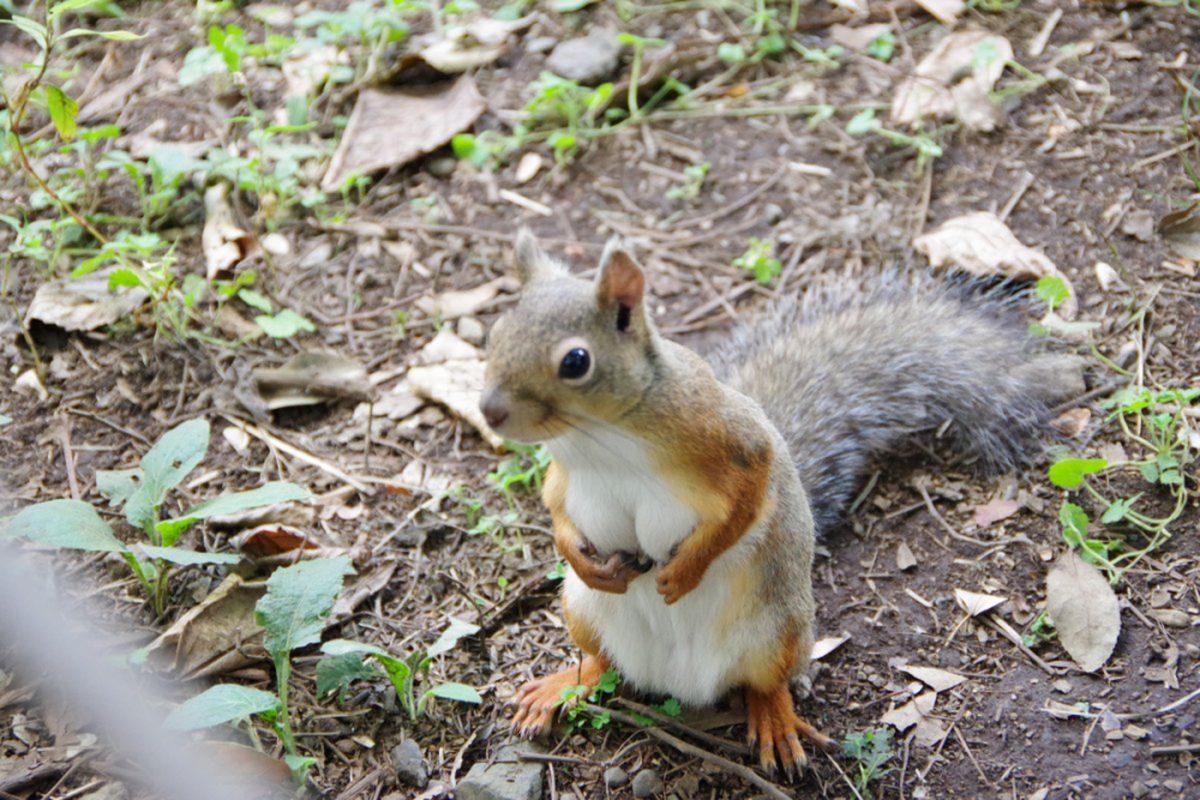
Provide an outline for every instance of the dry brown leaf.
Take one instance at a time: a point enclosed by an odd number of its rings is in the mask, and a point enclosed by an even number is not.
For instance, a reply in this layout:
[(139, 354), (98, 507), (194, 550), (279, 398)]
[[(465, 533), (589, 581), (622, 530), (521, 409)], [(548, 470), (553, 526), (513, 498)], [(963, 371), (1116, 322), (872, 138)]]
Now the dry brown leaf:
[(511, 33), (531, 23), (532, 17), (510, 22), (484, 17), (464, 25), (446, 26), (444, 37), (420, 50), (419, 55), (429, 65), (440, 72), (455, 74), (486, 65), (496, 60), (508, 50)]
[(844, 644), (851, 638), (847, 635), (828, 637), (823, 638), (814, 643), (810, 658), (814, 661), (820, 660), (836, 650)]
[(831, 41), (848, 49), (861, 52), (867, 50), (875, 40), (889, 32), (891, 27), (885, 23), (880, 23), (853, 27), (840, 24), (833, 25), (828, 32)]
[(26, 319), (39, 321), (71, 331), (89, 331), (109, 325), (132, 313), (146, 301), (148, 293), (140, 287), (120, 287), (110, 291), (108, 283), (113, 268), (93, 273), (80, 278), (50, 281), (39, 286), (27, 310)]
[(935, 747), (945, 738), (949, 731), (939, 720), (927, 717), (918, 721), (914, 730), (913, 739), (917, 746), (925, 748), (931, 748)]
[(204, 194), (205, 222), (201, 236), (201, 245), (206, 264), (206, 274), (209, 281), (222, 277), (229, 277), (231, 270), (242, 261), (256, 254), (259, 250), (256, 240), (236, 224), (234, 213), (229, 201), (229, 184), (217, 183), (207, 189)]
[(897, 545), (896, 560), (897, 569), (901, 572), (914, 568), (918, 562), (910, 547), (902, 541)]
[(975, 507), (974, 512), (975, 523), (981, 527), (987, 527), (997, 522), (1008, 518), (1015, 514), (1021, 507), (1019, 500), (996, 498), (985, 504)]
[(453, 136), (469, 128), (487, 107), (470, 76), (462, 76), (454, 81), (401, 92), (366, 89), (360, 93), (342, 139), (323, 179), (321, 188), (329, 193), (338, 190), (346, 178), (354, 174), (367, 175), (380, 170), (405, 164), (448, 143)]
[(485, 441), (499, 450), (505, 441), (488, 426), (479, 408), (480, 399), (484, 383), (485, 365), (482, 359), (472, 360), (454, 360), (427, 366), (414, 367), (408, 371), (407, 379), (414, 392), (420, 397), (442, 405), (476, 429)]
[(957, 268), (974, 275), (985, 277), (1002, 276), (1023, 280), (1034, 280), (1047, 276), (1060, 274), (1054, 263), (1044, 254), (1021, 243), (1004, 223), (993, 212), (972, 212), (949, 220), (914, 240), (913, 247), (925, 256), (934, 268)]
[(268, 524), (245, 531), (230, 539), (230, 544), (237, 550), (251, 557), (258, 558), (293, 551), (299, 549), (318, 549), (321, 545), (309, 538), (301, 529), (290, 526), (277, 524)]
[(992, 610), (1005, 602), (1006, 598), (998, 596), (972, 592), (956, 588), (954, 592), (956, 601), (962, 610), (972, 617), (977, 617)]
[(920, 681), (936, 692), (946, 691), (966, 681), (965, 677), (939, 668), (916, 666), (905, 666), (900, 669)]
[(1110, 584), (1095, 567), (1085, 562), (1072, 550), (1062, 555), (1051, 569), (1047, 578), (1047, 612), (1054, 625), (1064, 647), (1083, 671), (1093, 672), (1105, 664), (1112, 653), (1120, 633), (1120, 612), (1117, 598)]
[(894, 97), (891, 112), (893, 122), (903, 125), (917, 125), (922, 119), (957, 118), (970, 128), (983, 131), (994, 130), (1002, 111), (990, 98), (990, 93), (1008, 63), (1013, 57), (1012, 45), (1002, 36), (978, 30), (966, 30), (948, 34), (918, 64), (913, 75), (900, 84)]
[(502, 290), (506, 290), (512, 283), (506, 278), (499, 278), (466, 290), (452, 290), (430, 297), (419, 298), (416, 302), (417, 307), (429, 316), (438, 316), (446, 320), (451, 320), (477, 313), (495, 298)]
[(937, 20), (945, 25), (952, 25), (965, 10), (967, 4), (962, 0), (915, 0), (917, 5), (924, 9)]
[(444, 363), (451, 361), (482, 361), (482, 353), (479, 349), (462, 339), (448, 327), (443, 327), (434, 338), (419, 351), (416, 358), (418, 364), (427, 366)]
[(1200, 202), (1196, 202), (1184, 209), (1168, 213), (1160, 219), (1157, 225), (1157, 231), (1163, 238), (1167, 246), (1175, 255), (1194, 261), (1200, 261)]
[(1091, 410), (1085, 407), (1067, 410), (1051, 421), (1050, 426), (1064, 437), (1075, 438), (1082, 434), (1091, 418)]
[(255, 605), (265, 592), (265, 581), (247, 583), (238, 574), (231, 574), (202, 601), (181, 616), (147, 648), (150, 664), (159, 669), (171, 671), (186, 679), (210, 676), (237, 669), (253, 662), (261, 653), (261, 647), (248, 648), (250, 642), (258, 637), (262, 630), (255, 620), (254, 613)]
[(931, 691), (920, 695), (907, 703), (884, 714), (879, 723), (891, 725), (902, 733), (920, 722), (932, 712), (936, 704), (937, 692)]

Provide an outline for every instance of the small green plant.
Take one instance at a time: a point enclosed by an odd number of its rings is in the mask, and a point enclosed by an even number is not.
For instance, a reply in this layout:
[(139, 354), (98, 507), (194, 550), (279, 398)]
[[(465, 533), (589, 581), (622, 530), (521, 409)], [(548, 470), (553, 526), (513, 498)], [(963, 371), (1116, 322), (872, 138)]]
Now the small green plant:
[(76, 500), (54, 500), (27, 507), (10, 520), (0, 537), (24, 538), (32, 542), (58, 548), (119, 553), (137, 577), (158, 615), (164, 612), (169, 595), (168, 576), (173, 567), (206, 564), (233, 564), (241, 559), (235, 554), (206, 553), (175, 546), (181, 537), (193, 524), (205, 519), (289, 501), (310, 499), (309, 492), (294, 484), (276, 481), (252, 490), (215, 497), (165, 520), (162, 513), (169, 492), (183, 481), (202, 460), (208, 448), (210, 428), (207, 420), (195, 419), (183, 423), (167, 432), (141, 459), (138, 468), (96, 472), (97, 490), (113, 507), (121, 507), (129, 525), (142, 532), (147, 541), (130, 547), (116, 537), (111, 525), (87, 502)]
[(320, 697), (336, 691), (342, 698), (351, 681), (368, 680), (386, 676), (395, 688), (398, 700), (413, 721), (423, 716), (430, 701), (437, 698), (477, 705), (483, 701), (477, 690), (466, 684), (455, 682), (437, 683), (419, 692), (416, 685), (418, 680), (426, 680), (429, 668), (435, 658), (453, 649), (460, 640), (479, 631), (479, 627), (451, 617), (449, 626), (428, 649), (416, 651), (406, 658), (399, 658), (376, 646), (342, 639), (326, 642), (321, 648), (325, 656), (317, 665), (317, 692)]
[(1043, 611), (1033, 621), (1022, 636), (1022, 641), (1026, 647), (1032, 649), (1055, 638), (1056, 632), (1047, 612)]
[(505, 447), (513, 453), (499, 462), (495, 470), (487, 475), (489, 483), (511, 501), (513, 489), (518, 488), (524, 491), (540, 490), (551, 459), (549, 451), (542, 445), (530, 445), (508, 442)]
[(604, 83), (594, 88), (590, 88), (548, 72), (544, 72), (530, 86), (532, 96), (524, 110), (524, 122), (514, 133), (521, 141), (537, 132), (550, 146), (558, 163), (562, 164), (570, 160), (578, 148), (598, 132), (602, 113), (607, 107), (613, 92), (613, 83)]
[(263, 331), (273, 338), (288, 339), (302, 332), (315, 332), (316, 328), (311, 321), (291, 309), (285, 309), (273, 314), (273, 306), (269, 298), (256, 291), (246, 288), (237, 290), (237, 297), (249, 306), (263, 313), (255, 316), (254, 321)]
[(614, 669), (609, 669), (601, 677), (595, 688), (589, 691), (586, 686), (580, 685), (564, 687), (557, 705), (565, 707), (566, 720), (576, 729), (590, 727), (597, 730), (606, 727), (611, 721), (611, 714), (605, 711), (594, 711), (588, 706), (599, 704), (615, 693), (620, 681), (619, 673)]
[(873, 133), (896, 147), (913, 149), (917, 155), (916, 169), (919, 174), (931, 161), (944, 155), (942, 147), (928, 135), (923, 133), (909, 134), (885, 128), (876, 117), (875, 108), (867, 108), (858, 113), (847, 123), (845, 131), (852, 136), (862, 136)]
[(354, 573), (349, 557), (304, 561), (275, 571), (268, 580), (266, 592), (256, 605), (255, 619), (264, 629), (264, 645), (274, 664), (276, 683), (275, 693), (231, 684), (219, 684), (190, 699), (175, 709), (167, 719), (167, 725), (178, 730), (190, 731), (255, 717), (262, 719), (273, 729), (286, 751), (285, 759), (299, 783), (317, 761), (301, 754), (297, 746), (289, 706), (289, 686), (292, 669), (291, 656), (295, 650), (317, 643), (342, 587), (344, 576)]
[(641, 116), (638, 106), (638, 95), (644, 51), (646, 47), (661, 47), (667, 44), (665, 40), (654, 38), (648, 38), (624, 32), (617, 35), (618, 43), (633, 48), (633, 56), (631, 62), (629, 84), (627, 98), (627, 107), (630, 120), (637, 120)]
[(689, 166), (684, 169), (685, 182), (669, 189), (666, 193), (667, 199), (689, 201), (698, 198), (711, 167), (711, 162), (704, 162)]
[(495, 171), (512, 156), (520, 147), (519, 139), (515, 136), (508, 136), (492, 129), (478, 134), (462, 133), (453, 137), (451, 141), (452, 150), (457, 158), (469, 162), (475, 166), (488, 171)]
[(842, 754), (854, 762), (851, 767), (850, 776), (859, 795), (866, 797), (871, 795), (870, 784), (880, 779), (893, 770), (885, 765), (895, 757), (892, 747), (892, 729), (885, 727), (849, 733), (842, 742)]
[(751, 272), (759, 283), (768, 284), (782, 272), (781, 262), (775, 257), (773, 241), (750, 238), (746, 251), (732, 262), (733, 267)]
[[(1100, 458), (1088, 459), (1072, 457), (1060, 458), (1048, 469), (1050, 482), (1068, 493), (1081, 489), (1103, 510), (1098, 521), (1110, 531), (1119, 528), (1135, 529), (1149, 539), (1138, 548), (1122, 538), (1099, 538), (1091, 534), (1092, 521), (1082, 506), (1064, 499), (1059, 515), (1064, 539), (1086, 561), (1102, 569), (1115, 585), (1131, 567), (1167, 541), (1171, 535), (1170, 526), (1182, 515), (1190, 496), (1185, 473), (1196, 458), (1193, 432), (1185, 412), (1200, 396), (1200, 388), (1153, 390), (1143, 387), (1127, 387), (1106, 402), (1126, 438), (1140, 448), (1142, 457), (1116, 463)], [(1146, 492), (1114, 497), (1101, 490), (1103, 477), (1120, 472), (1134, 472), (1153, 488), (1169, 492), (1173, 501), (1171, 509), (1162, 517), (1134, 509)]]

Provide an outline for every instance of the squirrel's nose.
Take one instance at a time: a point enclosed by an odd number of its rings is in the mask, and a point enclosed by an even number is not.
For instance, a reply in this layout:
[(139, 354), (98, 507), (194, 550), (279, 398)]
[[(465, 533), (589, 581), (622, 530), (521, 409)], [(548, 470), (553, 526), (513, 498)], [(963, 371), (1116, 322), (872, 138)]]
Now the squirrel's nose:
[(503, 396), (499, 390), (493, 388), (485, 394), (481, 402), (480, 409), (488, 425), (494, 429), (498, 429), (509, 418), (509, 410)]

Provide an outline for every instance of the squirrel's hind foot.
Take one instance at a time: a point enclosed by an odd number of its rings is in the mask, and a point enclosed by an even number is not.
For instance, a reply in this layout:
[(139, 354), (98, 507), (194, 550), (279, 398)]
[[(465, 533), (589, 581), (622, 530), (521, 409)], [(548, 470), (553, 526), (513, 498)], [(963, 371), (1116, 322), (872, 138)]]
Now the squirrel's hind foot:
[(531, 738), (548, 732), (556, 716), (565, 707), (563, 690), (582, 685), (583, 689), (575, 699), (585, 699), (595, 687), (609, 667), (609, 663), (603, 658), (589, 655), (578, 665), (527, 683), (518, 692), (515, 699), (517, 708), (512, 720), (512, 729), (523, 738)]
[(802, 739), (822, 749), (828, 750), (834, 745), (833, 741), (796, 714), (791, 693), (786, 682), (770, 690), (762, 691), (747, 687), (746, 692), (748, 719), (748, 740), (752, 746), (757, 746), (761, 767), (770, 774), (781, 768), (784, 773), (794, 776), (808, 764), (808, 757), (801, 743)]

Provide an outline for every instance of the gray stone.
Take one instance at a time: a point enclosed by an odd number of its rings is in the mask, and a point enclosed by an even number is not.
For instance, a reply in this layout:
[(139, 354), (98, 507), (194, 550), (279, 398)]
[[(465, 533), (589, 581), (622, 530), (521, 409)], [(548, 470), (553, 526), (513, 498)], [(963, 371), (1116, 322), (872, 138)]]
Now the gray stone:
[(484, 326), (480, 321), (472, 317), (464, 316), (459, 319), (457, 325), (457, 332), (460, 338), (472, 344), (478, 345), (483, 343), (486, 333)]
[(456, 797), (460, 800), (541, 800), (543, 789), (544, 763), (518, 761), (518, 755), (523, 752), (543, 752), (540, 748), (530, 742), (500, 748), (494, 759), (476, 763), (456, 788)]
[(557, 38), (550, 36), (538, 36), (529, 40), (526, 45), (526, 51), (532, 53), (539, 53), (551, 50), (558, 42)]
[(593, 84), (601, 82), (610, 77), (617, 68), (620, 48), (614, 32), (610, 30), (596, 30), (585, 37), (568, 40), (557, 45), (547, 59), (546, 66), (550, 71), (562, 77), (584, 84)]
[(619, 788), (624, 786), (628, 783), (629, 779), (627, 772), (619, 767), (615, 766), (607, 769), (603, 774), (603, 780), (608, 788)]
[(639, 799), (652, 797), (660, 793), (663, 788), (663, 781), (655, 770), (651, 769), (643, 769), (634, 776), (632, 783), (632, 792), (634, 797)]
[(406, 739), (391, 750), (391, 763), (399, 779), (403, 784), (423, 789), (427, 786), (429, 781), (427, 769), (420, 746), (414, 740)]
[(453, 173), (457, 166), (458, 160), (452, 157), (440, 157), (429, 160), (425, 167), (428, 173), (436, 177), (446, 177)]

